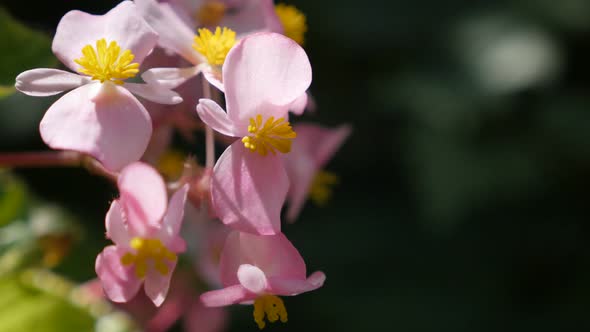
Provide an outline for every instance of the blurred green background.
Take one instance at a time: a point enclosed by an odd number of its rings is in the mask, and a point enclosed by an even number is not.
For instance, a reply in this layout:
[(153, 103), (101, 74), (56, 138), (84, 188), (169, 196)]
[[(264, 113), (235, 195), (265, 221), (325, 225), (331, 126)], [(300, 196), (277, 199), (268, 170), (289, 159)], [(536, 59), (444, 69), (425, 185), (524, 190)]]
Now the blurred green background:
[[(290, 322), (269, 326), (272, 331), (578, 331), (590, 328), (590, 208), (587, 191), (590, 184), (590, 5), (589, 0), (417, 0), (381, 0), (362, 2), (349, 0), (289, 1), (307, 14), (309, 29), (306, 46), (315, 73), (311, 90), (318, 103), (318, 112), (302, 119), (328, 125), (353, 124), (354, 133), (328, 168), (342, 177), (331, 204), (321, 209), (308, 204), (297, 224), (284, 226), (284, 231), (302, 253), (310, 271), (322, 269), (329, 278), (321, 290), (285, 300)], [(56, 271), (77, 282), (94, 278), (94, 258), (104, 245), (103, 217), (116, 192), (110, 184), (79, 169), (16, 170), (37, 199), (65, 207), (85, 235)], [(36, 130), (41, 117), (54, 98), (36, 98), (15, 94), (0, 100), (0, 148), (4, 151), (45, 149)], [(46, 35), (52, 34), (61, 16), (72, 8), (102, 14), (118, 1), (52, 1), (49, 10), (31, 10), (32, 3), (7, 1), (1, 5), (17, 20)], [(0, 56), (1, 87), (13, 85), (14, 76), (24, 69), (53, 65), (48, 43), (39, 40), (24, 54), (4, 50)], [(256, 331), (250, 307), (234, 306), (230, 331)], [(0, 21), (2, 45), (19, 45), (21, 33)], [(19, 310), (5, 310), (13, 303), (0, 295), (0, 322)], [(12, 300), (27, 302), (14, 294)]]

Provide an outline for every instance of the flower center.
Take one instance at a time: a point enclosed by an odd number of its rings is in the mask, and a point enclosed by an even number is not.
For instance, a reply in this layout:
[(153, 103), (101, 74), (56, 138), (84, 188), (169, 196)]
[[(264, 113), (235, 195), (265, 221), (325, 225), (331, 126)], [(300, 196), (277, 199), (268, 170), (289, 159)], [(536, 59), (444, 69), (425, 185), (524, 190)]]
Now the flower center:
[(173, 149), (169, 149), (163, 153), (160, 157), (157, 162), (156, 167), (164, 177), (168, 180), (175, 180), (179, 179), (182, 174), (184, 170), (184, 165), (187, 158), (181, 151)]
[(281, 322), (286, 323), (288, 320), (287, 312), (283, 302), (279, 297), (272, 295), (264, 295), (257, 298), (254, 302), (254, 311), (253, 313), (254, 319), (260, 329), (263, 329), (266, 325), (265, 320), (264, 322), (265, 314), (267, 320), (272, 323), (276, 322), (280, 318)]
[(248, 132), (252, 134), (243, 138), (242, 141), (245, 147), (249, 149), (253, 152), (255, 151), (265, 157), (269, 151), (274, 155), (277, 150), (282, 153), (288, 153), (291, 149), (292, 140), (296, 138), (296, 134), (292, 129), (290, 123), (283, 118), (280, 118), (276, 120), (271, 116), (263, 123), (262, 115), (258, 114), (255, 119), (250, 117), (250, 124), (248, 127)]
[(299, 44), (303, 46), (304, 40), (304, 35), (307, 30), (306, 18), (304, 14), (292, 5), (280, 4), (275, 5), (275, 11), (284, 28), (284, 34), (288, 37), (292, 39)]
[(198, 24), (202, 26), (215, 26), (219, 24), (225, 14), (226, 10), (226, 6), (221, 2), (215, 1), (211, 1), (204, 4), (195, 12), (194, 17)]
[(204, 56), (209, 64), (213, 66), (222, 66), (227, 55), (236, 42), (235, 38), (236, 34), (234, 31), (225, 27), (223, 29), (217, 27), (214, 34), (206, 28), (198, 29), (198, 35), (194, 37), (194, 41), (193, 48)]
[(120, 47), (115, 41), (111, 41), (108, 47), (105, 38), (96, 41), (96, 48), (89, 44), (82, 48), (82, 57), (74, 61), (82, 67), (78, 71), (83, 74), (91, 76), (93, 80), (100, 80), (102, 84), (106, 81), (112, 81), (117, 84), (122, 85), (124, 80), (135, 76), (139, 71), (139, 63), (132, 63), (134, 55), (129, 49), (122, 52)]
[(150, 266), (164, 276), (169, 273), (169, 268), (166, 261), (172, 263), (177, 260), (177, 255), (166, 248), (159, 239), (150, 239), (135, 237), (130, 242), (130, 246), (135, 250), (135, 254), (131, 253), (127, 253), (121, 257), (121, 262), (124, 266), (135, 265), (135, 273), (137, 277), (141, 279), (145, 277), (147, 272), (148, 266)]
[(310, 199), (318, 206), (324, 206), (331, 198), (333, 194), (333, 186), (338, 184), (339, 180), (337, 175), (333, 173), (325, 171), (318, 171), (315, 176), (310, 187), (309, 194)]

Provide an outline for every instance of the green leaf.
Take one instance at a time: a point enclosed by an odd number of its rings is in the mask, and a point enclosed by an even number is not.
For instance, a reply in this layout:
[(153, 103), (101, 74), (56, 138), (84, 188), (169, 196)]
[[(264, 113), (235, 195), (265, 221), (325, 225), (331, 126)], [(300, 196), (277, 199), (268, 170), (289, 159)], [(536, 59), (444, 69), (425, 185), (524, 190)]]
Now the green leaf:
[(14, 276), (0, 279), (0, 324), (0, 331), (9, 332), (19, 332), (23, 331), (36, 332), (57, 332), (70, 331), (89, 332), (94, 330), (94, 320), (92, 316), (85, 311), (73, 305), (66, 300), (54, 295), (45, 292), (29, 285), (21, 278)]
[(26, 206), (27, 196), (26, 190), (24, 184), (17, 180), (7, 172), (3, 171), (0, 171), (0, 226), (3, 226), (17, 219), (23, 215)]
[(53, 67), (58, 63), (51, 51), (51, 39), (47, 34), (33, 30), (11, 17), (5, 9), (0, 8), (0, 36), (2, 36), (2, 48), (7, 51), (0, 52), (0, 98), (10, 95), (14, 91), (13, 86), (15, 77), (20, 73), (26, 70), (41, 67)]

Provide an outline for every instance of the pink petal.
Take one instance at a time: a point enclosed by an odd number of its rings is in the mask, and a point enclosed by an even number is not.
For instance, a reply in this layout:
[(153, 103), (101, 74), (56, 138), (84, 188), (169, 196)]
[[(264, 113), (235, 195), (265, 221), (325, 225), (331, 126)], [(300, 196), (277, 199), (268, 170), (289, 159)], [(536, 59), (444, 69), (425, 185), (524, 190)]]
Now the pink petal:
[(266, 277), (264, 273), (261, 269), (256, 266), (249, 264), (243, 264), (238, 267), (237, 273), (237, 277), (241, 285), (245, 288), (251, 292), (259, 294), (267, 287), (267, 281)]
[(118, 200), (114, 200), (111, 204), (109, 211), (108, 211), (105, 219), (106, 233), (107, 237), (113, 241), (118, 247), (124, 248), (128, 248), (131, 238), (128, 233), (128, 230), (124, 220), (123, 211), (120, 205)]
[(211, 85), (215, 87), (222, 92), (225, 92), (225, 88), (222, 81), (222, 75), (218, 71), (214, 70), (209, 66), (206, 66), (203, 70), (202, 72), (204, 77)]
[(200, 99), (197, 108), (197, 112), (202, 121), (216, 131), (224, 135), (233, 137), (245, 135), (247, 134), (247, 129), (239, 130), (235, 128), (233, 123), (228, 117), (227, 113), (214, 101), (209, 99)]
[(126, 302), (132, 299), (137, 293), (142, 281), (135, 277), (134, 270), (130, 267), (126, 267), (121, 264), (121, 257), (126, 253), (114, 246), (107, 246), (97, 257), (95, 265), (95, 269), (98, 276), (101, 281), (104, 290), (108, 298), (115, 302)]
[(220, 270), (223, 285), (227, 286), (240, 283), (237, 273), (243, 264), (248, 264), (253, 265), (260, 269), (268, 279), (274, 278), (306, 280), (306, 270), (305, 263), (297, 250), (286, 237), (282, 233), (272, 236), (263, 236), (234, 231), (227, 237), (222, 254), (220, 264)]
[(221, 308), (210, 308), (206, 307), (199, 301), (194, 301), (184, 319), (184, 331), (189, 332), (219, 332), (224, 331), (229, 321), (228, 312)]
[(289, 184), (287, 176), (281, 157), (277, 155), (262, 156), (246, 149), (241, 141), (237, 141), (227, 148), (214, 167), (211, 186), (212, 202), (218, 217), (225, 224), (237, 230), (266, 235), (272, 235), (280, 232), (280, 212), (285, 200)]
[(154, 304), (158, 307), (164, 302), (168, 293), (170, 285), (170, 281), (174, 270), (176, 265), (176, 262), (172, 263), (168, 263), (169, 269), (169, 273), (163, 275), (157, 271), (153, 269), (149, 269), (144, 283), (144, 287), (146, 295), (151, 299)]
[(15, 88), (20, 91), (28, 95), (35, 96), (48, 96), (57, 94), (69, 90), (73, 89), (90, 82), (89, 78), (68, 72), (56, 69), (40, 68), (37, 69), (29, 70), (19, 74), (16, 78)]
[(183, 100), (181, 96), (174, 91), (159, 85), (155, 84), (124, 83), (124, 87), (132, 93), (152, 102), (169, 105), (173, 105), (181, 103)]
[(297, 134), (297, 138), (294, 142), (294, 147), (299, 146), (309, 155), (314, 159), (317, 168), (320, 169), (324, 167), (326, 163), (330, 160), (346, 139), (350, 136), (352, 129), (350, 125), (342, 125), (336, 128), (327, 128), (312, 124), (299, 124), (294, 126), (294, 130)]
[(245, 123), (251, 118), (258, 114), (279, 117), (285, 116), (290, 105), (307, 90), (311, 82), (312, 75), (310, 63), (305, 52), (297, 43), (286, 37), (275, 33), (260, 33), (246, 38), (233, 47), (229, 53), (223, 66), (223, 80), (226, 93), (227, 109), (229, 118), (236, 123)]
[(149, 114), (136, 98), (123, 88), (109, 84), (94, 83), (82, 86), (64, 95), (51, 106), (40, 123), (40, 134), (45, 143), (54, 149), (72, 150), (90, 154), (102, 162), (105, 167), (111, 170), (118, 170), (130, 163), (139, 159), (147, 147), (152, 130)]
[(286, 155), (285, 167), (289, 178), (290, 186), (288, 194), (288, 208), (286, 214), (287, 221), (294, 222), (302, 209), (307, 199), (312, 182), (318, 170), (314, 161), (311, 156), (305, 153), (299, 149), (294, 145), (290, 153)]
[(219, 290), (215, 290), (203, 293), (200, 297), (201, 302), (208, 307), (217, 307), (230, 305), (253, 300), (257, 297), (257, 295), (248, 291), (241, 285), (237, 284), (237, 285), (230, 286)]
[(273, 0), (257, 0), (255, 1), (241, 1), (241, 6), (226, 14), (220, 25), (231, 29), (237, 32), (239, 38), (243, 38), (248, 35), (258, 32), (272, 32), (283, 33), (283, 27), (275, 11)]
[(152, 0), (135, 0), (139, 12), (153, 29), (159, 34), (158, 44), (164, 48), (170, 49), (179, 54), (194, 65), (204, 62), (200, 54), (192, 48), (194, 33), (189, 26), (178, 17), (174, 11), (168, 4), (164, 3), (159, 4)]
[(326, 278), (325, 274), (319, 271), (314, 273), (307, 279), (293, 279), (273, 278), (269, 278), (268, 282), (269, 286), (269, 292), (276, 295), (290, 296), (297, 295), (302, 293), (311, 291), (322, 287)]
[(143, 80), (147, 83), (156, 83), (157, 85), (171, 89), (175, 88), (181, 85), (189, 79), (197, 75), (201, 70), (201, 66), (192, 66), (194, 67), (180, 68), (152, 68), (144, 72), (141, 76)]
[(145, 163), (137, 162), (124, 168), (121, 172), (118, 178), (118, 186), (120, 193), (120, 203), (124, 210), (126, 215), (128, 224), (134, 236), (140, 236), (144, 237), (149, 234), (150, 230), (159, 228), (166, 209), (167, 201), (167, 194), (165, 185), (163, 179), (155, 169)]
[(308, 94), (304, 93), (293, 102), (290, 106), (290, 111), (294, 114), (299, 115), (303, 114), (308, 104)]
[(185, 205), (188, 189), (189, 191), (189, 185), (185, 184), (173, 194), (169, 202), (168, 207), (161, 226), (159, 237), (165, 244), (167, 244), (176, 238), (179, 234), (184, 215)]
[(94, 48), (98, 40), (105, 38), (107, 42), (116, 41), (123, 51), (128, 49), (135, 55), (134, 62), (141, 63), (155, 46), (158, 39), (157, 35), (141, 17), (137, 15), (137, 8), (132, 1), (124, 1), (103, 15), (93, 15), (76, 10), (65, 13), (58, 25), (52, 46), (53, 51), (60, 61), (72, 70), (77, 71), (80, 66), (73, 61), (82, 57), (82, 48), (90, 43)]

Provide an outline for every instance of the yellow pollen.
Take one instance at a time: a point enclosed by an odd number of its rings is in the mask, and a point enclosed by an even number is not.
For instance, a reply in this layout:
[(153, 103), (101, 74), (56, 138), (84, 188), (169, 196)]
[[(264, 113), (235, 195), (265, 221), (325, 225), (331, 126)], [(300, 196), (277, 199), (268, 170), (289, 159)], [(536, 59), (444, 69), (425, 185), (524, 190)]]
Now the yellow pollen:
[(218, 26), (213, 33), (205, 28), (198, 29), (198, 35), (194, 37), (194, 41), (193, 48), (204, 56), (209, 64), (213, 66), (222, 66), (227, 55), (236, 42), (236, 33), (232, 30), (225, 27), (222, 29)]
[(96, 41), (96, 49), (89, 44), (82, 48), (83, 57), (73, 60), (82, 67), (78, 71), (83, 74), (91, 76), (93, 80), (100, 80), (102, 84), (106, 81), (112, 81), (119, 85), (123, 84), (123, 80), (133, 77), (139, 72), (139, 63), (131, 63), (134, 59), (134, 55), (129, 49), (122, 52), (120, 47), (115, 41), (111, 41), (107, 47), (107, 42), (104, 38)]
[(204, 4), (194, 13), (194, 18), (200, 26), (205, 26), (209, 27), (218, 25), (221, 20), (225, 14), (226, 10), (226, 6), (221, 2), (216, 1), (212, 1)]
[(288, 37), (292, 39), (299, 44), (302, 45), (304, 44), (304, 36), (308, 28), (306, 22), (306, 18), (304, 14), (292, 5), (280, 4), (275, 5), (275, 11), (284, 29), (284, 34)]
[(184, 165), (186, 158), (184, 154), (177, 150), (169, 149), (158, 159), (156, 166), (162, 175), (168, 180), (175, 180), (179, 178), (182, 174), (184, 170)]
[(135, 250), (135, 254), (129, 252), (121, 257), (121, 263), (126, 266), (135, 265), (135, 273), (137, 277), (141, 279), (145, 277), (147, 273), (147, 270), (150, 266), (164, 276), (170, 272), (166, 261), (173, 263), (177, 258), (176, 254), (168, 250), (159, 239), (150, 239), (135, 237), (130, 242), (130, 247)]
[(274, 155), (277, 150), (282, 153), (288, 153), (291, 149), (292, 140), (296, 138), (296, 134), (292, 129), (290, 123), (283, 118), (280, 118), (276, 120), (272, 116), (268, 118), (264, 124), (263, 123), (262, 115), (258, 114), (255, 119), (250, 117), (250, 124), (247, 131), (253, 135), (243, 137), (242, 141), (245, 147), (253, 152), (255, 151), (265, 157), (269, 151)]
[(320, 206), (324, 206), (331, 198), (333, 194), (332, 186), (338, 184), (339, 180), (338, 176), (333, 173), (325, 171), (320, 171), (316, 173), (316, 174), (312, 182), (309, 193), (310, 198), (316, 205)]
[(281, 322), (286, 323), (288, 320), (287, 312), (283, 302), (279, 297), (272, 295), (263, 295), (254, 300), (254, 311), (253, 313), (254, 319), (260, 329), (264, 329), (266, 325), (264, 319), (266, 314), (266, 318), (269, 322), (273, 323), (280, 319)]

